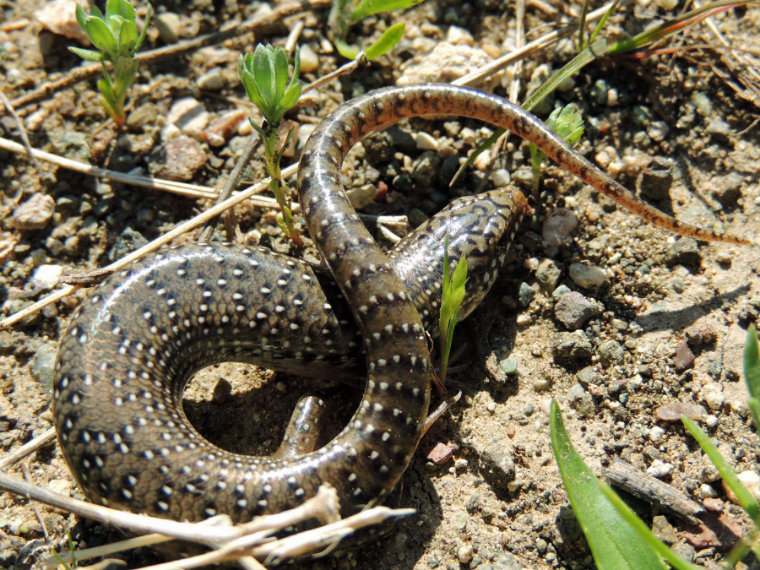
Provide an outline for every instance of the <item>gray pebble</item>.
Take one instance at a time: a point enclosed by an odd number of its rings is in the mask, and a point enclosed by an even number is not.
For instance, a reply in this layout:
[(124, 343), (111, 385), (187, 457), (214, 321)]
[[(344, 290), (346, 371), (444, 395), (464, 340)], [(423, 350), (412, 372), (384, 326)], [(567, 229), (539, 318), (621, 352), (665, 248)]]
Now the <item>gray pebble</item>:
[(150, 155), (149, 165), (152, 175), (161, 178), (180, 181), (191, 181), (195, 175), (206, 163), (207, 155), (200, 143), (188, 136), (179, 136), (170, 140)]
[(499, 362), (499, 367), (501, 371), (508, 375), (513, 375), (517, 373), (518, 365), (517, 359), (513, 358), (505, 358)]
[(215, 67), (210, 70), (199, 77), (197, 81), (198, 87), (201, 89), (216, 91), (223, 89), (227, 83), (225, 76), (221, 68)]
[(614, 340), (610, 340), (603, 342), (598, 348), (600, 360), (603, 366), (608, 367), (621, 362), (625, 354), (625, 349), (620, 343)]
[(156, 15), (154, 21), (158, 30), (161, 40), (167, 44), (172, 44), (178, 41), (181, 31), (181, 22), (178, 14), (171, 12), (165, 12)]
[(49, 342), (42, 345), (36, 350), (35, 355), (31, 363), (30, 371), (33, 377), (41, 383), (46, 388), (50, 390), (57, 351), (57, 343)]
[(536, 295), (536, 290), (528, 284), (524, 282), (522, 282), (519, 287), (518, 296), (518, 300), (519, 304), (523, 307), (528, 307)]
[(567, 329), (572, 331), (580, 328), (591, 319), (601, 314), (601, 309), (597, 303), (589, 299), (577, 292), (569, 292), (563, 296), (556, 304), (554, 310), (555, 316)]
[(579, 371), (576, 375), (576, 379), (584, 386), (591, 385), (598, 385), (600, 381), (600, 376), (592, 366), (587, 366)]
[(671, 171), (672, 166), (671, 162), (661, 159), (655, 159), (650, 166), (642, 171), (639, 176), (636, 183), (639, 192), (644, 196), (653, 200), (659, 201), (663, 201), (668, 199), (673, 180), (673, 175)]
[(540, 262), (536, 271), (536, 278), (539, 282), (544, 290), (551, 292), (555, 289), (561, 274), (561, 269), (552, 259), (545, 259)]
[(47, 226), (53, 216), (55, 209), (55, 202), (52, 197), (45, 194), (35, 193), (27, 200), (15, 209), (10, 221), (10, 225), (19, 230), (35, 230), (42, 229)]
[(605, 270), (596, 266), (591, 266), (580, 263), (572, 263), (569, 268), (569, 273), (570, 277), (575, 283), (584, 288), (589, 289), (597, 288), (604, 284), (607, 280), (607, 274)]
[(554, 362), (566, 368), (576, 368), (590, 360), (593, 353), (592, 345), (586, 336), (577, 332), (567, 332), (558, 334), (552, 347), (552, 354)]
[(571, 233), (578, 226), (578, 221), (573, 211), (566, 208), (556, 208), (546, 217), (542, 225), (542, 237), (549, 246), (557, 247), (566, 241)]
[(693, 268), (698, 268), (701, 264), (702, 258), (696, 240), (690, 238), (682, 237), (668, 245), (666, 256), (666, 262), (670, 267), (678, 264)]

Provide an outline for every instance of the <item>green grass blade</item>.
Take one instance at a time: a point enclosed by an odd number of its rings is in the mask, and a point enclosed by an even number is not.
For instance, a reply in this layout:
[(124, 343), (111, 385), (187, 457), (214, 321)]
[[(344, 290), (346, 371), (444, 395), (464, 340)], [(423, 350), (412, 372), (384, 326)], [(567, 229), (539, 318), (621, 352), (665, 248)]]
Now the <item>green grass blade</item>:
[(420, 3), (425, 0), (362, 0), (354, 9), (351, 13), (350, 18), (352, 22), (357, 22), (371, 15), (386, 12), (406, 9)]
[(744, 373), (750, 396), (755, 399), (760, 398), (760, 357), (758, 347), (758, 339), (754, 324), (748, 328), (744, 354)]
[(699, 567), (684, 560), (654, 535), (650, 529), (616, 493), (607, 484), (600, 484), (601, 490), (620, 515), (637, 533), (642, 540), (655, 552), (656, 552), (672, 566), (678, 570), (697, 570)]
[(682, 417), (682, 421), (687, 429), (696, 440), (704, 452), (709, 458), (720, 474), (725, 484), (729, 487), (736, 497), (740, 505), (748, 514), (756, 525), (760, 525), (760, 507), (755, 499), (738, 478), (736, 473), (733, 469), (723, 457), (709, 438), (699, 427), (696, 422), (686, 417)]
[(399, 22), (388, 28), (373, 44), (366, 48), (365, 53), (368, 60), (373, 60), (383, 55), (392, 49), (403, 37), (405, 30), (405, 25), (403, 22)]
[(553, 400), (551, 408), (551, 436), (555, 457), (574, 512), (587, 539), (597, 566), (601, 570), (666, 569), (661, 557), (638, 534), (618, 512), (603, 492), (599, 482), (573, 447), (564, 426), (559, 406)]

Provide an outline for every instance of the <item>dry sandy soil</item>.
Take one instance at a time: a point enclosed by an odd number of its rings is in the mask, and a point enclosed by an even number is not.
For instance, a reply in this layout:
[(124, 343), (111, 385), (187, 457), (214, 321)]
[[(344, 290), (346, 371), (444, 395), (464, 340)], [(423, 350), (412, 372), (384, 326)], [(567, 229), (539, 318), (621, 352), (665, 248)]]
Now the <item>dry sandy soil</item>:
[[(463, 399), (425, 436), (396, 500), (419, 511), (382, 538), (344, 555), (304, 565), (319, 568), (591, 568), (594, 563), (574, 523), (551, 449), (548, 409), (552, 398), (560, 404), (572, 439), (589, 466), (600, 476), (618, 458), (652, 474), (706, 508), (716, 534), (678, 518), (661, 502), (634, 502), (637, 510), (681, 555), (712, 568), (747, 524), (697, 446), (677, 421), (666, 421), (667, 410), (689, 408), (738, 471), (756, 471), (759, 445), (746, 408), (740, 357), (748, 325), (760, 323), (760, 250), (753, 248), (683, 241), (649, 226), (551, 165), (544, 169), (541, 196), (532, 198), (533, 216), (522, 225), (504, 272), (485, 305), (455, 344), (463, 348), (450, 379), (450, 389), (463, 391)], [(737, 52), (729, 53), (705, 25), (668, 44), (673, 50), (639, 59), (608, 59), (590, 65), (558, 91), (551, 104), (576, 103), (587, 123), (579, 150), (657, 206), (684, 221), (751, 238), (760, 234), (760, 137), (758, 72), (760, 8), (754, 6), (718, 15), (713, 22)], [(40, 265), (60, 266), (67, 275), (99, 268), (208, 206), (205, 202), (102, 181), (0, 150), (0, 317), (5, 317), (47, 294), (51, 285), (33, 276)], [(93, 78), (72, 84), (16, 109), (34, 147), (118, 170), (166, 173), (166, 157), (160, 153), (169, 111), (178, 100), (190, 96), (214, 118), (245, 107), (236, 74), (237, 52), (252, 48), (249, 35), (143, 67), (133, 91), (130, 120), (107, 156), (103, 142), (112, 132), (95, 98)], [(489, 172), (481, 161), (450, 191), (442, 181), (489, 130), (474, 122), (452, 120), (408, 124), (356, 151), (345, 173), (352, 185), (388, 189), (364, 210), (375, 215), (409, 213), (413, 222), (432, 214), (451, 198), (507, 179), (530, 193), (527, 147), (513, 140)], [(479, 0), (469, 3), (430, 0), (406, 13), (407, 37), (390, 56), (324, 87), (290, 115), (302, 125), (297, 141), (336, 104), (377, 86), (392, 84), (426, 61), (444, 82), (513, 48), (515, 41), (513, 3)], [(52, 427), (49, 385), (57, 341), (84, 292), (80, 292), (0, 332), (0, 455), (11, 451)], [(299, 392), (297, 380), (232, 364), (209, 370), (185, 410), (201, 430), (228, 446), (258, 438), (265, 451), (273, 449)], [(78, 65), (65, 38), (41, 30), (33, 13), (44, 1), (0, 2), (0, 87), (12, 101)], [(68, 532), (78, 549), (117, 539), (119, 533), (7, 494), (0, 494), (0, 568), (33, 568), (54, 548), (64, 548)], [(211, 32), (230, 19), (251, 17), (262, 5), (225, 0), (156, 3), (167, 31), (152, 30), (145, 49)], [(260, 32), (256, 40), (282, 43), (300, 18), (305, 25), (299, 40), (317, 55), (304, 80), (311, 81), (342, 64), (325, 37), (325, 10), (297, 16)], [(200, 131), (187, 164), (193, 182), (215, 188), (225, 180), (248, 137), (233, 130), (220, 147), (205, 142)], [(57, 447), (52, 444), (8, 470), (45, 488), (80, 497)], [(270, 211), (244, 205), (228, 223), (236, 240), (289, 251)], [(636, 33), (679, 11), (643, 1), (627, 5), (609, 24), (610, 38)], [(520, 96), (573, 56), (574, 43), (566, 41), (522, 63)], [(564, 2), (527, 8), (527, 39), (533, 39), (569, 20)], [(582, 294), (571, 307), (596, 307), (594, 314), (572, 333), (559, 317), (557, 286)], [(580, 223), (561, 244), (552, 246), (541, 232), (557, 206), (567, 208)], [(19, 229), (19, 210), (36, 194), (43, 220), (38, 229)], [(353, 41), (376, 34), (395, 19), (383, 16), (356, 27)], [(569, 270), (574, 262), (598, 268), (595, 287)], [(2, 136), (21, 141), (16, 120), (0, 113)], [(149, 550), (125, 555), (129, 568), (158, 560)], [(437, 443), (454, 452), (439, 465), (426, 458)], [(344, 388), (334, 390), (349, 413), (358, 394)], [(499, 75), (483, 87), (504, 95), (509, 78)], [(506, 357), (516, 360), (517, 372), (506, 377), (496, 369)], [(258, 158), (246, 173), (246, 180), (260, 180), (264, 169)], [(437, 45), (455, 50), (441, 61), (432, 52)], [(421, 130), (433, 136), (416, 145), (409, 135)], [(424, 151), (431, 139), (440, 152)], [(279, 403), (262, 411), (260, 401)]]

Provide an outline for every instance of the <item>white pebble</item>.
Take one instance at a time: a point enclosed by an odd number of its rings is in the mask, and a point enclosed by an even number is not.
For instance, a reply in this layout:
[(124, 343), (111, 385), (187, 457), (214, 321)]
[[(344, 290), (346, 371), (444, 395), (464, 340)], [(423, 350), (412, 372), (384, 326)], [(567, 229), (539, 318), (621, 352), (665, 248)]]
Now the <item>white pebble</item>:
[(52, 289), (58, 282), (63, 270), (62, 266), (56, 265), (49, 265), (41, 265), (36, 268), (31, 279), (31, 283), (35, 290), (39, 291)]
[(317, 70), (319, 66), (319, 60), (318, 56), (308, 44), (305, 44), (300, 47), (300, 64), (301, 72), (308, 73)]
[(717, 383), (709, 383), (702, 387), (701, 393), (701, 397), (711, 410), (719, 410), (725, 402), (725, 396), (723, 393), (723, 388), (721, 384)]
[(210, 116), (201, 103), (192, 97), (187, 97), (174, 102), (167, 117), (167, 123), (175, 125), (184, 133), (188, 135), (196, 138), (201, 136), (209, 121)]
[(652, 464), (647, 470), (647, 474), (648, 474), (656, 478), (662, 478), (667, 476), (674, 470), (674, 466), (672, 464), (663, 462), (659, 459), (655, 459)]
[(650, 431), (649, 436), (650, 441), (655, 442), (661, 439), (665, 433), (664, 429), (658, 426), (654, 426)]

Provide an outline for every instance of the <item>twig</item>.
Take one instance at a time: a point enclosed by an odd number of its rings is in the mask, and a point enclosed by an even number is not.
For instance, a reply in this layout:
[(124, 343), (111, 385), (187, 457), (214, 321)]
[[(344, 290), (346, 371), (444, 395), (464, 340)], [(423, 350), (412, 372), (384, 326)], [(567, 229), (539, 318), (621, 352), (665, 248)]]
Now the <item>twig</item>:
[[(331, 0), (300, 0), (280, 5), (267, 15), (252, 18), (242, 23), (234, 22), (221, 27), (220, 31), (198, 37), (181, 43), (155, 49), (137, 54), (137, 59), (142, 63), (150, 63), (164, 59), (173, 58), (209, 45), (213, 45), (228, 39), (244, 35), (280, 22), (282, 19), (302, 12), (321, 9), (330, 5)], [(99, 63), (80, 67), (67, 72), (65, 76), (49, 82), (34, 90), (12, 100), (12, 105), (17, 109), (42, 99), (59, 90), (102, 72), (102, 67)]]
[(17, 115), (13, 106), (4, 93), (0, 91), (0, 96), (8, 113), (11, 115), (17, 124), (25, 149), (37, 168), (41, 171), (41, 166), (33, 152), (31, 144), (29, 140), (27, 132), (23, 123)]
[(17, 449), (4, 455), (0, 460), (0, 470), (5, 470), (18, 461), (54, 441), (56, 433), (54, 428), (50, 428), (42, 434), (23, 445)]

